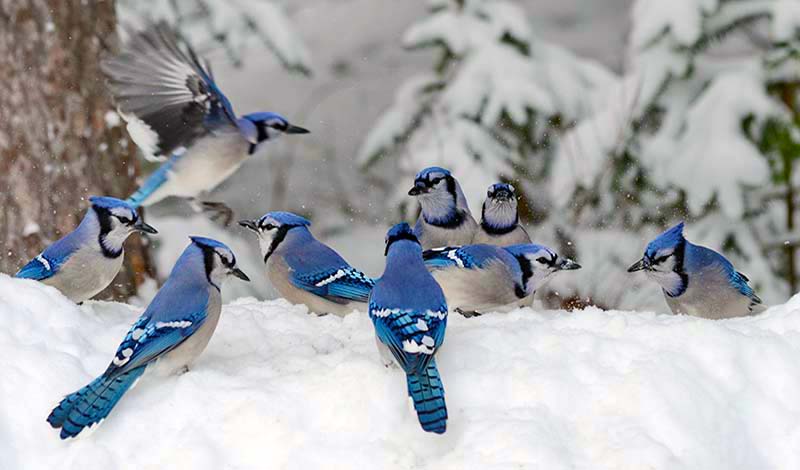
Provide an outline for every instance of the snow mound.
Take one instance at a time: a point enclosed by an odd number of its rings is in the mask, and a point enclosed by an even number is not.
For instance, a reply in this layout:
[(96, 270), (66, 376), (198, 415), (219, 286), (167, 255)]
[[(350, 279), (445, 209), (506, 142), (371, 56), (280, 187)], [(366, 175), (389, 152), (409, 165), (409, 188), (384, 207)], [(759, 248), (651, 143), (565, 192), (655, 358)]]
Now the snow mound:
[(519, 311), (470, 319), (452, 315), (439, 361), (450, 416), (447, 433), (440, 437), (422, 432), (405, 396), (405, 383), (400, 371), (383, 367), (375, 349), (371, 321), (358, 311), (344, 318), (308, 316), (305, 308), (278, 301), (237, 300), (226, 305), (215, 337), (192, 371), (177, 377), (145, 377), (119, 404), (105, 423), (91, 435), (62, 443), (44, 419), (61, 397), (83, 385), (102, 370), (140, 309), (117, 303), (89, 302), (78, 308), (52, 288), (0, 275), (0, 352), (4, 380), (0, 382), (0, 451), (4, 469), (88, 468), (141, 469), (381, 468), (385, 469), (514, 468), (759, 469), (800, 467), (800, 295), (758, 317), (723, 321), (590, 309), (576, 313)]

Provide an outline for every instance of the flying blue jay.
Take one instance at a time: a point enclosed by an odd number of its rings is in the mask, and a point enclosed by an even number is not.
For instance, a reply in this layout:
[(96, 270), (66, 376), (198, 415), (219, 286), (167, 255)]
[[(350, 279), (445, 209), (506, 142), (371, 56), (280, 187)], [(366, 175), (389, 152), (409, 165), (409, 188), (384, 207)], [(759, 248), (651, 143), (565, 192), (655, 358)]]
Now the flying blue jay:
[(234, 255), (227, 246), (217, 241), (201, 237), (191, 237), (191, 242), (176, 263), (169, 277), (140, 318), (134, 323), (118, 348), (114, 358), (103, 374), (81, 389), (65, 397), (46, 419), (53, 428), (60, 429), (60, 438), (65, 439), (77, 436), (84, 428), (93, 426), (106, 418), (116, 404), (148, 367), (155, 366), (163, 373), (185, 372), (192, 361), (204, 350), (216, 328), (221, 310), (220, 285), (230, 274), (248, 282), (247, 276), (237, 268)]
[(497, 183), (489, 187), (486, 198), (482, 207), (482, 217), (479, 228), (472, 243), (477, 244), (486, 244), (500, 246), (507, 246), (519, 244), (531, 244), (531, 239), (523, 226), (519, 224), (518, 209), (518, 203), (514, 186), (504, 183)]
[(268, 213), (256, 220), (242, 220), (239, 224), (255, 232), (257, 236), (270, 281), (279, 293), (290, 302), (308, 306), (309, 310), (318, 313), (333, 313), (339, 315), (345, 315), (356, 309), (364, 310), (371, 290), (374, 284), (372, 279), (351, 266), (332, 249), (314, 238), (309, 229), (310, 222), (301, 216), (288, 212), (275, 211)]
[(377, 280), (369, 298), (369, 315), (374, 325), (379, 347), (388, 348), (397, 363), (406, 372), (408, 393), (412, 400), (423, 430), (440, 434), (445, 433), (447, 416), (443, 387), (434, 356), (443, 343), (447, 318), (447, 306), (443, 292), (423, 264), (421, 245), (408, 224), (402, 223), (390, 228), (386, 238), (386, 266), (382, 277)]
[(123, 262), (123, 245), (128, 236), (135, 231), (157, 234), (155, 229), (141, 220), (133, 207), (126, 202), (112, 197), (89, 197), (91, 205), (77, 228), (52, 244), (18, 271), (14, 277), (37, 280), (59, 289), (65, 296), (77, 303), (90, 299), (108, 286), (118, 274)]
[[(128, 200), (134, 207), (151, 205), (169, 196), (176, 196), (192, 200), (211, 191), (235, 172), (245, 160), (266, 142), (284, 134), (306, 134), (308, 130), (291, 124), (280, 115), (269, 112), (259, 112), (237, 117), (229, 101), (215, 83), (209, 64), (203, 64), (188, 43), (180, 41), (176, 33), (164, 23), (158, 23), (135, 35), (118, 55), (103, 62), (103, 69), (108, 77), (110, 89), (121, 115), (127, 122), (130, 135), (144, 152), (151, 155), (167, 157), (166, 161), (154, 172)], [(203, 207), (225, 218), (227, 226), (233, 213), (224, 204), (217, 202), (202, 202)]]
[(458, 182), (448, 170), (438, 167), (429, 167), (416, 174), (414, 186), (409, 190), (408, 194), (419, 198), (421, 213), (413, 231), (424, 249), (456, 245), (463, 245), (471, 243), (479, 226), (472, 216), (463, 193)]
[(525, 299), (532, 296), (553, 274), (560, 271), (580, 269), (580, 265), (570, 259), (559, 257), (555, 252), (544, 246), (533, 244), (523, 244), (504, 247), (482, 244), (459, 247), (451, 247), (429, 250), (423, 254), (426, 265), (445, 293), (449, 306), (470, 316), (472, 312), (481, 313), (491, 311), (506, 311), (520, 306), (529, 305), (530, 301)]
[(743, 274), (735, 270), (732, 264), (722, 255), (708, 248), (692, 244), (683, 235), (684, 223), (682, 222), (664, 232), (648, 244), (643, 257), (627, 269), (629, 273), (642, 270), (661, 286), (667, 303), (674, 314), (686, 314), (703, 318), (718, 319), (751, 315), (762, 312), (765, 308), (758, 297), (748, 283), (749, 279)]

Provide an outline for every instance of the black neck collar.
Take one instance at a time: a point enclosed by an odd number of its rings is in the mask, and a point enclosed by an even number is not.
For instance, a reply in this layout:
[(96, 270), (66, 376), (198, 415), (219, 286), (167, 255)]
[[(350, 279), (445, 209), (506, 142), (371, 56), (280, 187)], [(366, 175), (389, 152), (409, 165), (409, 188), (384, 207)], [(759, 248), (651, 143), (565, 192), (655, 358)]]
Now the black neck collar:
[(112, 229), (111, 212), (107, 209), (102, 207), (92, 206), (96, 214), (100, 228), (98, 236), (98, 241), (101, 251), (106, 258), (116, 259), (123, 253), (123, 248), (113, 249), (106, 246), (106, 238)]

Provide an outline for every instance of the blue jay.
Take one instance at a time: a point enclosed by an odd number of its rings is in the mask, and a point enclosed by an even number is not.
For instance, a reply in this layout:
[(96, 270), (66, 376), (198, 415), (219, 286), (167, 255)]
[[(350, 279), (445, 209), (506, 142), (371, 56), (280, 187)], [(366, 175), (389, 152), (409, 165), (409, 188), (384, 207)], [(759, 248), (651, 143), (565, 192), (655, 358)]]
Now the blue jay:
[(486, 198), (482, 207), (482, 217), (479, 228), (472, 243), (477, 244), (486, 244), (500, 246), (507, 246), (519, 244), (531, 244), (531, 239), (523, 226), (519, 224), (518, 209), (518, 203), (514, 186), (504, 183), (497, 183), (489, 187)]
[(643, 257), (628, 268), (628, 272), (643, 271), (661, 286), (667, 303), (674, 314), (686, 314), (703, 318), (718, 319), (751, 315), (762, 312), (765, 308), (748, 283), (749, 279), (743, 274), (735, 270), (732, 264), (722, 255), (708, 248), (692, 244), (683, 235), (684, 223), (682, 222), (664, 232), (648, 244)]
[(412, 400), (423, 430), (440, 434), (445, 433), (447, 416), (443, 387), (434, 356), (443, 343), (447, 318), (447, 304), (441, 289), (425, 267), (419, 242), (408, 224), (402, 223), (390, 228), (386, 238), (386, 266), (382, 277), (377, 280), (369, 298), (369, 315), (374, 325), (379, 347), (388, 349), (397, 363), (406, 372), (408, 393)]
[(90, 299), (108, 286), (118, 274), (123, 262), (123, 245), (128, 236), (135, 231), (157, 234), (155, 229), (141, 220), (133, 207), (126, 202), (112, 197), (89, 197), (91, 205), (77, 228), (52, 244), (18, 271), (14, 277), (37, 280), (59, 289), (65, 296), (77, 303)]
[(279, 293), (290, 302), (308, 306), (309, 310), (318, 313), (333, 313), (339, 315), (345, 315), (356, 309), (364, 309), (375, 281), (351, 266), (332, 249), (314, 238), (309, 229), (310, 221), (293, 213), (276, 211), (268, 213), (256, 220), (242, 220), (239, 224), (255, 232), (257, 236), (270, 281)]
[(163, 373), (186, 372), (190, 364), (206, 347), (217, 325), (221, 310), (220, 285), (230, 274), (248, 282), (247, 276), (237, 268), (234, 255), (227, 246), (217, 241), (201, 237), (191, 237), (191, 242), (176, 263), (169, 277), (140, 318), (134, 323), (118, 348), (114, 358), (103, 374), (81, 389), (65, 397), (46, 419), (54, 429), (60, 428), (60, 438), (65, 439), (77, 436), (84, 428), (93, 426), (106, 418), (116, 404), (148, 367), (155, 366)]
[(504, 247), (482, 244), (459, 247), (451, 247), (429, 250), (423, 254), (426, 265), (442, 288), (446, 295), (449, 306), (469, 316), (473, 313), (481, 313), (489, 311), (506, 311), (520, 306), (529, 305), (531, 300), (524, 300), (532, 296), (539, 287), (555, 273), (560, 271), (580, 269), (580, 265), (572, 260), (559, 257), (555, 252), (544, 246), (533, 244), (523, 244)]
[(421, 213), (413, 231), (424, 249), (455, 245), (462, 245), (471, 243), (478, 226), (471, 213), (459, 184), (448, 170), (438, 167), (429, 167), (416, 174), (414, 186), (409, 190), (408, 194), (419, 198)]
[[(259, 112), (237, 117), (229, 101), (217, 86), (208, 63), (203, 64), (189, 44), (182, 43), (175, 32), (162, 22), (134, 36), (118, 55), (103, 62), (103, 68), (109, 80), (109, 86), (122, 117), (127, 121), (130, 134), (144, 153), (168, 158), (128, 200), (134, 206), (148, 206), (172, 195), (192, 200), (211, 191), (235, 172), (248, 156), (256, 152), (263, 143), (284, 134), (306, 134), (308, 130), (291, 124), (280, 115), (269, 112)], [(227, 225), (233, 213), (224, 204), (217, 202), (202, 202), (203, 207), (224, 217)]]

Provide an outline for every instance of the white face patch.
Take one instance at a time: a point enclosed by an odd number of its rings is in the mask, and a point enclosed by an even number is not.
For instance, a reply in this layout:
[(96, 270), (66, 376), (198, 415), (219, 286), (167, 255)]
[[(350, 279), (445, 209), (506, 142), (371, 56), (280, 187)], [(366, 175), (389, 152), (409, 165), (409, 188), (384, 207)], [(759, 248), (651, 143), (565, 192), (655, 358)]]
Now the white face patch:
[(110, 209), (110, 213), (118, 218), (122, 218), (130, 220), (134, 220), (134, 215), (130, 209), (123, 207), (115, 207)]
[(216, 248), (215, 251), (225, 263), (229, 265), (233, 263), (233, 255), (231, 251), (223, 248)]

